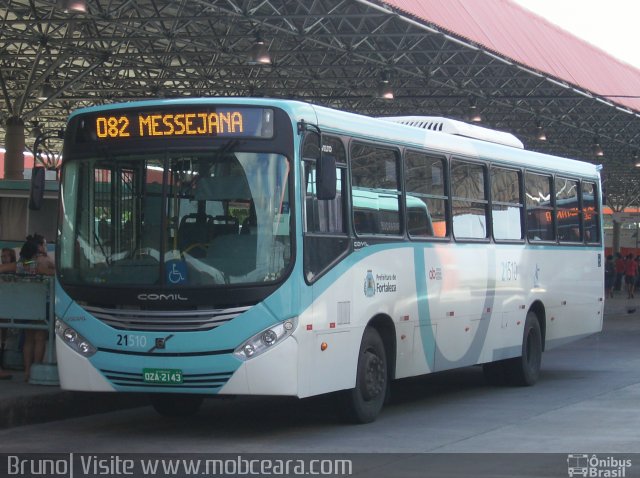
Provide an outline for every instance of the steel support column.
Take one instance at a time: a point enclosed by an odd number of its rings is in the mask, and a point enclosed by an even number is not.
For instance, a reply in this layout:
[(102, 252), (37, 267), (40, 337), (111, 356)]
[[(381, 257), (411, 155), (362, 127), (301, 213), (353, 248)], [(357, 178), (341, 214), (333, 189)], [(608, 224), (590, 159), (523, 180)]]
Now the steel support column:
[(6, 150), (4, 162), (4, 175), (5, 179), (24, 179), (24, 154), (25, 144), (24, 123), (21, 118), (14, 116), (8, 119), (6, 123), (6, 131), (5, 140)]

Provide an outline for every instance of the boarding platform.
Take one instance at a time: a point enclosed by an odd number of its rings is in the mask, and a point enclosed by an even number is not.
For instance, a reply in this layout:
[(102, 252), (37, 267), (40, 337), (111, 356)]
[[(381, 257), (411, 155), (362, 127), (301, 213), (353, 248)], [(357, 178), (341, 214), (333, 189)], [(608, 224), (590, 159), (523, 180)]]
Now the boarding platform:
[[(35, 385), (48, 385), (55, 386), (59, 385), (57, 366), (55, 359), (54, 308), (54, 285), (55, 281), (53, 277), (36, 275), (32, 276), (11, 274), (0, 274), (0, 328), (19, 330), (31, 329), (36, 330), (44, 330), (48, 332), (47, 345), (43, 363), (32, 364), (29, 382)], [(8, 349), (8, 363), (4, 365), (4, 356), (2, 361), (4, 366), (11, 366), (11, 362), (19, 362), (16, 347)]]

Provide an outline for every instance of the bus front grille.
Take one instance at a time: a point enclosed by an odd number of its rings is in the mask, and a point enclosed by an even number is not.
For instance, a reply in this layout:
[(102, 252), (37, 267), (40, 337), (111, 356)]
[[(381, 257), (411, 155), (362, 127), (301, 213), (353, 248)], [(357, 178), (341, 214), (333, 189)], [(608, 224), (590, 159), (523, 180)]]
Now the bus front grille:
[(248, 310), (251, 306), (225, 309), (174, 311), (160, 311), (95, 307), (86, 305), (82, 307), (89, 313), (103, 322), (116, 329), (148, 331), (201, 331), (213, 329), (231, 320)]

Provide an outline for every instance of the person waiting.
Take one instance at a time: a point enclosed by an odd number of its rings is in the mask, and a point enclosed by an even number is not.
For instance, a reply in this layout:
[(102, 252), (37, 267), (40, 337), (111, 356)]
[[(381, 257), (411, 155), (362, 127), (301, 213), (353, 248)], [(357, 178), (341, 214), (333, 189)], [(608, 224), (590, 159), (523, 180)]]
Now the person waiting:
[(48, 255), (47, 246), (47, 242), (44, 236), (36, 233), (27, 237), (27, 241), (33, 242), (37, 245), (38, 249), (37, 256), (37, 260), (38, 264), (43, 266), (46, 268), (54, 269), (55, 265), (54, 260)]
[(627, 255), (625, 266), (625, 282), (627, 289), (628, 295), (628, 299), (634, 298), (635, 284), (638, 271), (638, 264), (634, 257), (631, 253)]
[(51, 275), (55, 275), (55, 263), (47, 256), (43, 256), (39, 251), (43, 247), (31, 240), (27, 240), (23, 245), (20, 252), (20, 259), (16, 262), (0, 264), (0, 273), (10, 273)]
[[(56, 271), (52, 260), (42, 257), (41, 246), (34, 241), (32, 236), (29, 236), (28, 240), (24, 243), (20, 251), (20, 256), (18, 261), (14, 263), (0, 264), (0, 273), (13, 272), (20, 275), (53, 275)], [(41, 363), (43, 359), (46, 346), (47, 335), (47, 331), (43, 330), (26, 329), (23, 350), (25, 381), (29, 380), (32, 363)]]
[(615, 264), (614, 260), (613, 255), (608, 255), (606, 259), (605, 266), (605, 276), (604, 274), (605, 282), (605, 289), (606, 297), (614, 298), (614, 289), (616, 273), (615, 270)]

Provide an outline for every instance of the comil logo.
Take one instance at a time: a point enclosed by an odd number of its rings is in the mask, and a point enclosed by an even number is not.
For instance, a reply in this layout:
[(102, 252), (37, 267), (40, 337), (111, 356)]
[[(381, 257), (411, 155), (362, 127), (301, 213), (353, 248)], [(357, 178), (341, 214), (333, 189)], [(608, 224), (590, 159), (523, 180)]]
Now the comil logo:
[(175, 301), (179, 300), (180, 301), (186, 301), (189, 299), (185, 297), (178, 293), (161, 294), (151, 293), (144, 293), (137, 296), (139, 300), (144, 301), (168, 301), (170, 300)]
[(632, 464), (630, 459), (623, 459), (610, 456), (604, 457), (600, 457), (594, 454), (590, 456), (587, 454), (569, 454), (567, 458), (568, 474), (569, 477), (579, 476), (592, 478), (625, 478), (627, 475), (627, 468), (631, 468)]

